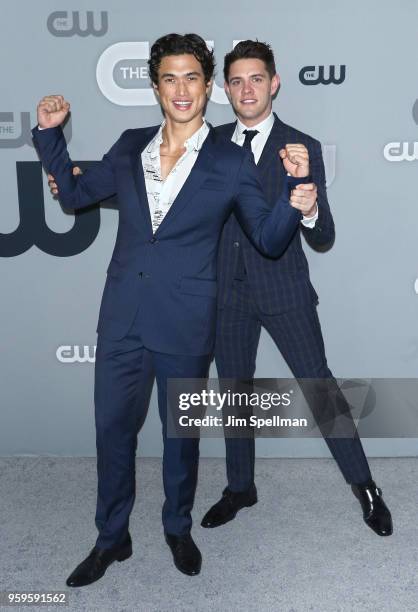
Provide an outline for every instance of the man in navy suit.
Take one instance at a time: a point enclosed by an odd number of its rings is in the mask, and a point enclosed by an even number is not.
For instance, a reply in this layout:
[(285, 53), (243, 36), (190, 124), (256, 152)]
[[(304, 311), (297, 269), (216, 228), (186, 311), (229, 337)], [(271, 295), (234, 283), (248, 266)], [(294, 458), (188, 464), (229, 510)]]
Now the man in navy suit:
[[(271, 48), (264, 43), (247, 40), (239, 43), (225, 58), (224, 69), (225, 89), (238, 119), (236, 123), (220, 126), (216, 131), (242, 147), (251, 147), (259, 172), (259, 177), (267, 200), (273, 205), (286, 178), (286, 171), (292, 175), (295, 167), (285, 153), (288, 143), (303, 143), (308, 150), (313, 184), (301, 185), (298, 191), (298, 200), (303, 217), (288, 246), (279, 258), (267, 257), (251, 244), (233, 214), (228, 220), (223, 231), (219, 253), (218, 278), (218, 312), (215, 357), (219, 378), (248, 380), (254, 377), (261, 326), (267, 330), (297, 379), (326, 379), (335, 389), (341, 404), (340, 413), (348, 414), (347, 432), (351, 421), (354, 434), (346, 437), (326, 437), (326, 442), (344, 477), (361, 503), (365, 523), (381, 536), (392, 534), (391, 515), (384, 502), (380, 490), (373, 481), (360, 439), (356, 433), (348, 405), (339, 390), (328, 367), (316, 306), (318, 299), (309, 277), (308, 263), (302, 248), (301, 232), (313, 248), (330, 246), (334, 239), (334, 225), (327, 198), (324, 168), (320, 143), (309, 136), (283, 123), (272, 111), (272, 101), (280, 85)], [(255, 445), (252, 436), (245, 438), (226, 437), (226, 461), (228, 485), (219, 500), (207, 513), (201, 522), (203, 527), (216, 527), (233, 519), (241, 508), (251, 506), (258, 501), (254, 479)], [(317, 405), (313, 414), (321, 421)], [(284, 158), (281, 164), (278, 153)]]
[(108, 270), (99, 316), (95, 374), (95, 408), (98, 484), (97, 504), (95, 521), (99, 534), (94, 548), (67, 579), (68, 586), (82, 586), (98, 580), (112, 562), (126, 560), (133, 552), (128, 528), (129, 516), (135, 499), (135, 455), (138, 432), (145, 418), (146, 402), (142, 401), (152, 371), (156, 375), (164, 444), (163, 477), (165, 500), (162, 516), (165, 535), (177, 568), (188, 575), (198, 574), (201, 566), (201, 555), (190, 534), (198, 465), (198, 438), (174, 438), (167, 435), (167, 378), (205, 378), (213, 351), (216, 323), (216, 274), (218, 243), (226, 219), (234, 209), (245, 232), (261, 252), (278, 257), (284, 250), (300, 222), (300, 198), (304, 195), (298, 184), (310, 183), (308, 151), (303, 144), (294, 144), (284, 149), (283, 158), (292, 160), (291, 175), (282, 182), (283, 191), (272, 208), (266, 201), (251, 153), (227, 140), (208, 126), (203, 117), (214, 69), (213, 55), (200, 36), (171, 34), (161, 38), (152, 45), (149, 66), (151, 79), (165, 116), (162, 126), (126, 130), (102, 159), (82, 174), (75, 176), (61, 127), (69, 111), (69, 104), (61, 95), (47, 96), (38, 104), (38, 126), (33, 131), (34, 140), (44, 167), (54, 176), (63, 206), (73, 209), (79, 209), (118, 194), (119, 222), (116, 243)]

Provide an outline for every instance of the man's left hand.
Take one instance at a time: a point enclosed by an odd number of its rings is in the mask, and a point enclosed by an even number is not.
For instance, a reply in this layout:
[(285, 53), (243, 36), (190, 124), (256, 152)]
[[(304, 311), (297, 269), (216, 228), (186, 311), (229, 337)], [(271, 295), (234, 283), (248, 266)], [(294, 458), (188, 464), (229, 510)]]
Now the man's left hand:
[(301, 211), (302, 215), (305, 217), (310, 217), (314, 216), (317, 210), (317, 186), (313, 183), (309, 183), (307, 184), (301, 184), (296, 186), (296, 188), (291, 191), (290, 204), (295, 208)]

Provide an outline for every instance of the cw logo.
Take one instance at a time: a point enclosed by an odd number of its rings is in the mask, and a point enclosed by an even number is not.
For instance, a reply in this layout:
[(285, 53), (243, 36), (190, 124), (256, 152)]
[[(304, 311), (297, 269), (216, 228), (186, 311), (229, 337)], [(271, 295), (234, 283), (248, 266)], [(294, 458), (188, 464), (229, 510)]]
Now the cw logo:
[(406, 141), (404, 142), (391, 142), (385, 145), (383, 152), (384, 156), (387, 161), (393, 162), (410, 161), (414, 161), (418, 160), (418, 142), (410, 143)]
[[(17, 122), (14, 121), (14, 112), (0, 112), (0, 148), (18, 148), (24, 146), (24, 145), (33, 146), (32, 135), (31, 133), (30, 112), (20, 112), (20, 126), (17, 132)], [(70, 142), (72, 136), (71, 131), (71, 121), (68, 121), (64, 129), (64, 132), (67, 142)]]
[[(0, 257), (12, 257), (17, 256), (36, 246), (45, 253), (59, 257), (69, 257), (80, 253), (87, 249), (94, 241), (100, 229), (100, 211), (98, 207), (75, 211), (73, 228), (64, 233), (54, 232), (46, 225), (41, 162), (16, 162), (20, 222), (16, 230), (8, 234), (0, 234)], [(81, 167), (86, 167), (86, 162), (74, 162)]]
[[(383, 150), (383, 154), (386, 160), (391, 162), (412, 161), (418, 160), (418, 142), (409, 143), (407, 140), (403, 142), (391, 142), (386, 144)], [(412, 109), (412, 116), (415, 122), (418, 123), (418, 100), (416, 100)]]
[(321, 66), (306, 66), (301, 69), (299, 73), (299, 79), (302, 84), (307, 85), (314, 85), (321, 84), (326, 85), (333, 84), (338, 85), (344, 82), (346, 74), (346, 65), (339, 65), (339, 78), (336, 77), (336, 65), (329, 65), (328, 77), (325, 76), (325, 66), (319, 65)]
[(98, 29), (95, 29), (94, 20), (94, 11), (86, 11), (85, 27), (81, 27), (80, 18), (81, 13), (73, 10), (70, 19), (68, 11), (55, 11), (49, 15), (47, 22), (47, 29), (53, 36), (60, 37), (69, 37), (77, 35), (81, 37), (86, 37), (90, 35), (97, 37), (104, 36), (108, 30), (108, 14), (105, 10), (100, 12), (100, 25)]
[(30, 121), (30, 112), (20, 112), (20, 129), (17, 137), (15, 134), (14, 112), (0, 112), (0, 136), (7, 136), (0, 139), (0, 148), (18, 148), (25, 145), (33, 146), (32, 139)]
[(57, 348), (56, 352), (56, 356), (58, 360), (62, 363), (95, 363), (96, 346), (90, 347), (87, 344), (82, 347), (76, 345), (62, 345)]
[[(141, 60), (145, 63), (149, 58), (150, 46), (149, 42), (120, 42), (112, 45), (106, 49), (99, 58), (96, 70), (96, 80), (103, 95), (111, 102), (120, 106), (150, 106), (159, 104), (149, 83), (148, 71), (143, 67), (129, 66), (129, 62)], [(214, 82), (210, 99), (213, 103), (222, 104), (230, 104), (223, 89)], [(126, 83), (127, 75), (136, 78), (140, 87), (122, 87), (121, 83)], [(209, 49), (214, 49), (214, 41), (205, 41)], [(233, 47), (240, 41), (233, 40)]]

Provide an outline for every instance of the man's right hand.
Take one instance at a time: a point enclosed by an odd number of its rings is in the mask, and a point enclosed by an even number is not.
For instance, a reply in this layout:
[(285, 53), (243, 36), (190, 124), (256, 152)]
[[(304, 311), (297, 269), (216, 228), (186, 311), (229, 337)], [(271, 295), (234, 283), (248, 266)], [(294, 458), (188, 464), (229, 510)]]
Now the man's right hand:
[(37, 107), (37, 117), (38, 125), (42, 128), (50, 128), (59, 126), (63, 123), (70, 109), (70, 104), (60, 95), (51, 95), (42, 98)]
[[(51, 194), (56, 195), (59, 193), (57, 185), (55, 182), (55, 179), (53, 175), (49, 174), (48, 175), (48, 186), (49, 184)], [(82, 169), (74, 165), (73, 170), (73, 174), (74, 176), (82, 174)]]
[(279, 154), (282, 160), (285, 169), (292, 177), (299, 178), (303, 178), (309, 175), (309, 152), (305, 145), (297, 143), (299, 144), (286, 144), (284, 148), (279, 151)]

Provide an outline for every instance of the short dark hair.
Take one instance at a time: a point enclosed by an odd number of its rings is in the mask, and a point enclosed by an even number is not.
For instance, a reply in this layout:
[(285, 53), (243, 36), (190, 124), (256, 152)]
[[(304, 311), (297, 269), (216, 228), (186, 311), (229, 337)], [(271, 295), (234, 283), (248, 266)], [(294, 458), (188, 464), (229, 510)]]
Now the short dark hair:
[(159, 38), (151, 47), (150, 58), (148, 61), (150, 79), (154, 84), (158, 84), (158, 71), (163, 57), (171, 55), (191, 54), (198, 60), (202, 67), (206, 84), (209, 82), (213, 75), (215, 67), (215, 63), (213, 50), (209, 50), (203, 38), (196, 34), (187, 34), (183, 35), (172, 33)]
[(240, 59), (246, 59), (253, 58), (262, 60), (264, 63), (267, 71), (271, 78), (276, 74), (276, 69), (274, 55), (270, 45), (262, 42), (250, 40), (246, 40), (238, 43), (233, 50), (225, 55), (224, 62), (224, 78), (226, 82), (228, 82), (230, 67), (232, 63)]

